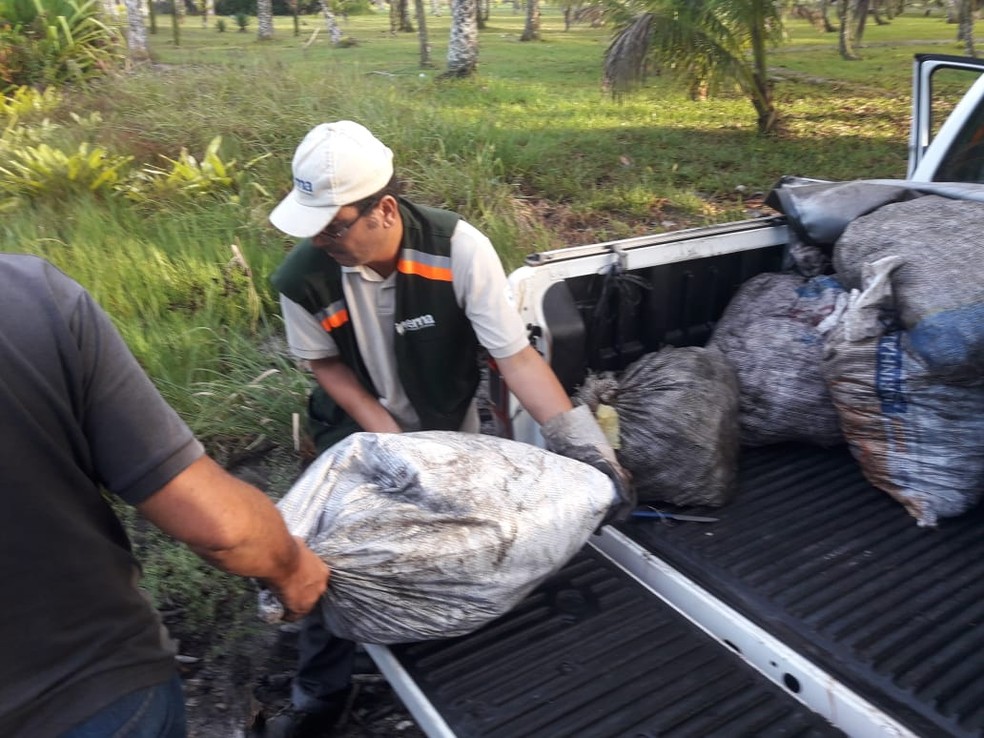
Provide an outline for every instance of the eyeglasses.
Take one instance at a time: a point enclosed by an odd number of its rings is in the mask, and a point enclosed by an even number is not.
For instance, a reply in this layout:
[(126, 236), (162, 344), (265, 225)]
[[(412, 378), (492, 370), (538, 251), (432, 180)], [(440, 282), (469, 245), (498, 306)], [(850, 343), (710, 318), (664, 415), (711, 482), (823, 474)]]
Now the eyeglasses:
[(377, 202), (372, 200), (363, 205), (359, 210), (357, 216), (348, 223), (340, 224), (333, 221), (326, 226), (322, 231), (317, 234), (314, 238), (325, 237), (336, 241), (342, 239), (347, 233), (360, 219), (374, 208)]

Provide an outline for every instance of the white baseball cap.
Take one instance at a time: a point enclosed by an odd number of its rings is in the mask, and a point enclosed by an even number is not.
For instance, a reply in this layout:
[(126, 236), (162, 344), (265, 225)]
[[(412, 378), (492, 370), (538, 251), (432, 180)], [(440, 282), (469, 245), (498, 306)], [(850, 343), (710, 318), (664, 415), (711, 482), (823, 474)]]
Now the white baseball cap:
[(309, 132), (296, 149), (292, 164), (294, 188), (274, 209), (269, 216), (271, 223), (280, 230), (295, 238), (307, 238), (316, 235), (332, 221), (340, 208), (359, 201), (383, 189), (393, 176), (393, 152), (363, 126), (352, 121), (339, 121), (318, 125)]

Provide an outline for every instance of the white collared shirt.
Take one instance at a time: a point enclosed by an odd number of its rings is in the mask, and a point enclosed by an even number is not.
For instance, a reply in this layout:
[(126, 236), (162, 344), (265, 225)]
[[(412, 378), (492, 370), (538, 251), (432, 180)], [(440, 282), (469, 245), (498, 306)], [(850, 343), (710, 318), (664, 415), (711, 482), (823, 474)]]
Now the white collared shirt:
[[(489, 239), (465, 221), (459, 220), (451, 239), (452, 286), (457, 300), (471, 322), (477, 338), (493, 358), (503, 358), (513, 355), (529, 344), (526, 330), (514, 304), (502, 265)], [(404, 431), (420, 430), (420, 422), (397, 376), (394, 340), (396, 272), (384, 279), (369, 267), (342, 267), (343, 291), (359, 349), (382, 405), (388, 410)], [(331, 336), (308, 311), (285, 296), (279, 295), (288, 344), (292, 353), (302, 359), (328, 358), (340, 354)], [(474, 401), (461, 430), (468, 432), (478, 432), (480, 426)]]

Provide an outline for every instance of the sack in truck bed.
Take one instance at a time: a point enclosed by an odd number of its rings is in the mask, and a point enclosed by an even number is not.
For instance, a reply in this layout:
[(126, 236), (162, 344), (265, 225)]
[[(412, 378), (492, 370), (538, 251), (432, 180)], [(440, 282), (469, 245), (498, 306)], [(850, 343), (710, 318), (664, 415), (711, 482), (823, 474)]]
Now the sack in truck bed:
[(466, 634), (508, 611), (549, 575), (561, 567), (582, 547), (615, 500), (609, 477), (589, 466), (527, 444), (476, 434), (433, 431), (396, 434), (357, 433), (325, 451), (305, 472), (278, 505), (292, 534), (300, 536), (333, 570), (322, 605), (325, 622), (336, 636), (367, 643), (411, 642)]

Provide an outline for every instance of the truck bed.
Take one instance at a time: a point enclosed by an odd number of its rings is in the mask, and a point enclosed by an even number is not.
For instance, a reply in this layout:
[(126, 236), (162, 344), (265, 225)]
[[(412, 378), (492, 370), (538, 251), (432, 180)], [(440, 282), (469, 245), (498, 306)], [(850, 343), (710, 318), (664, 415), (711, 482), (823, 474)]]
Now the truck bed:
[[(637, 519), (604, 529), (576, 559), (512, 613), (463, 639), (372, 650), (386, 675), (431, 736), (767, 736), (848, 734), (857, 738), (984, 737), (984, 506), (932, 529), (920, 528), (900, 504), (867, 483), (845, 445), (828, 449), (801, 444), (742, 449), (738, 490), (733, 500), (719, 509), (689, 509), (682, 512), (718, 518), (712, 523)], [(524, 318), (567, 391), (573, 391), (590, 371), (619, 370), (646, 353), (668, 346), (703, 345), (738, 287), (753, 275), (786, 267), (789, 235), (782, 219), (738, 223), (539, 254), (514, 274)], [(490, 391), (500, 434), (538, 444), (537, 425), (511, 402), (495, 380)]]
[(919, 528), (898, 502), (868, 484), (845, 447), (827, 450), (802, 444), (744, 450), (740, 474), (740, 491), (733, 502), (709, 514), (720, 518), (714, 524), (631, 522), (621, 526), (624, 533), (800, 653), (917, 734), (927, 736), (979, 736), (984, 734), (984, 508), (942, 523), (938, 529)]
[[(725, 508), (685, 511), (717, 517), (716, 523), (634, 521), (618, 525), (618, 531), (794, 650), (863, 699), (921, 737), (984, 735), (984, 596), (983, 510), (943, 523), (939, 529), (920, 529), (900, 505), (866, 483), (845, 447), (826, 449), (804, 445), (786, 445), (743, 451), (738, 495)], [(705, 633), (590, 546), (510, 614), (471, 635), (458, 639), (392, 647), (383, 670), (399, 690), (400, 682), (416, 684), (417, 715), (433, 712), (440, 727), (429, 734), (467, 736), (806, 736), (843, 734), (797, 701), (800, 684), (788, 674), (776, 683), (749, 667), (733, 644)]]

